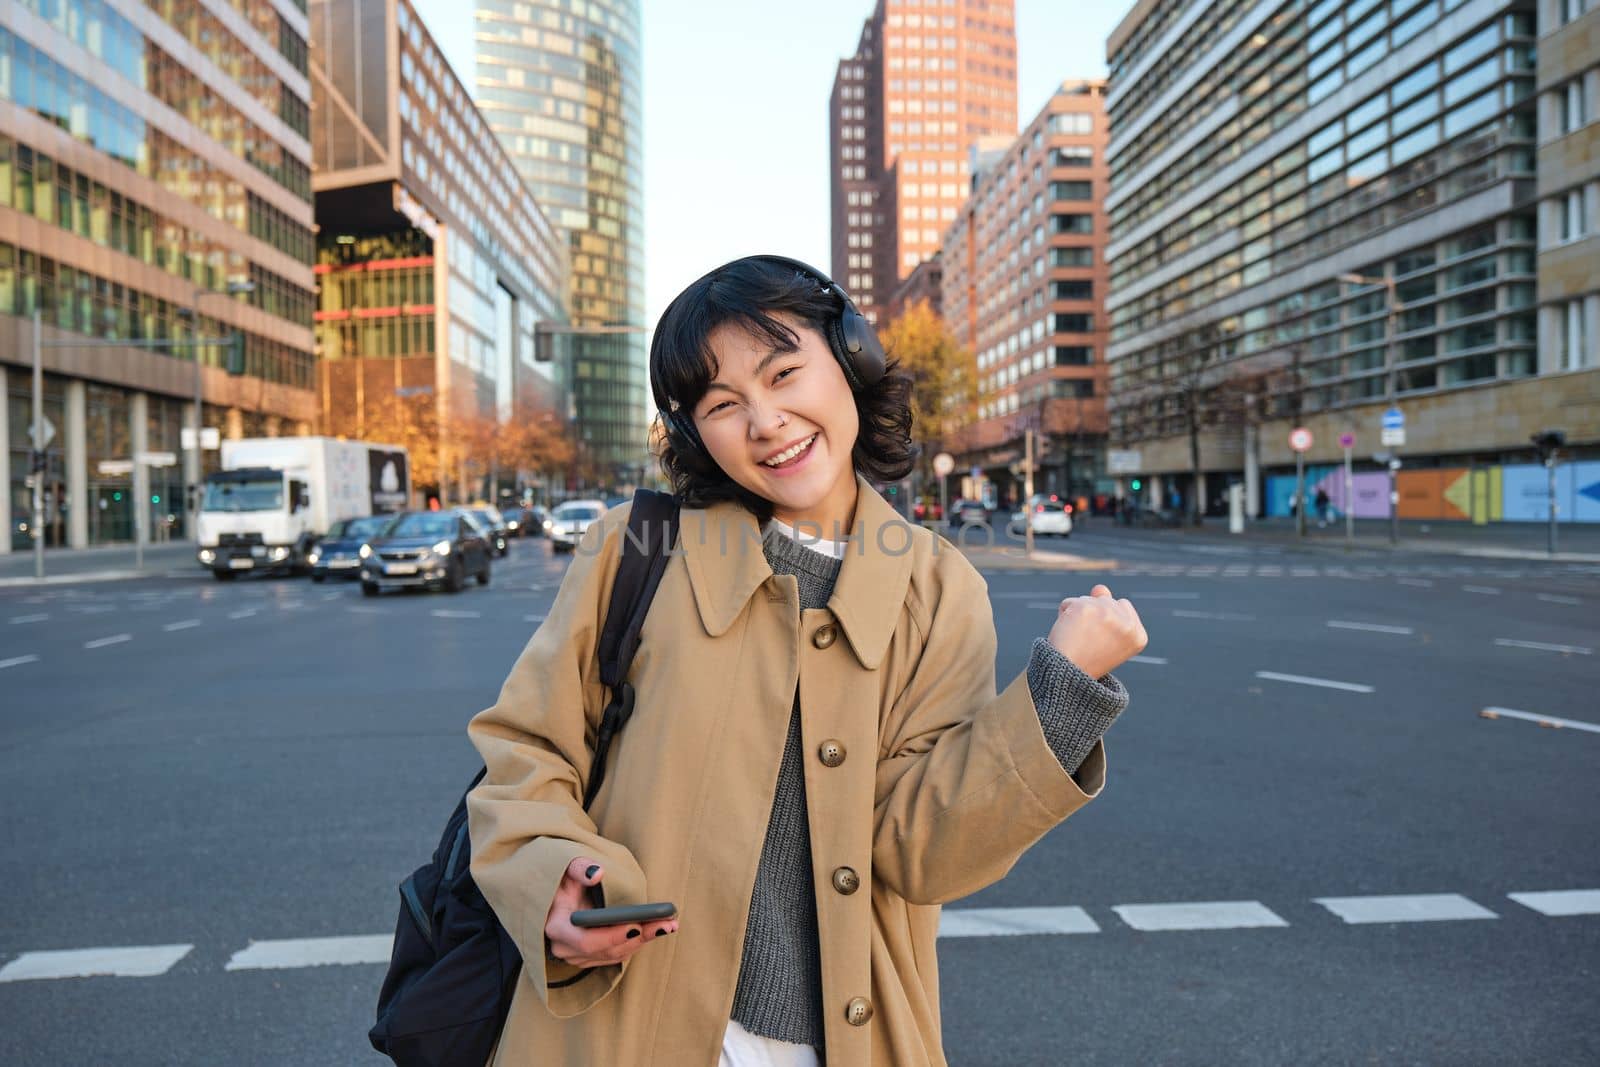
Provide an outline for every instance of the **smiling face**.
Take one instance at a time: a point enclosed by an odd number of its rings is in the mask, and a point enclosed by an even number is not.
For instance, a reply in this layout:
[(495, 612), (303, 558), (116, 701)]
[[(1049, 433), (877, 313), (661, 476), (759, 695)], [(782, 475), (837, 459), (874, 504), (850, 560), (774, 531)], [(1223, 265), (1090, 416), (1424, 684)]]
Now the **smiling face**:
[(851, 455), (860, 429), (855, 400), (842, 371), (823, 337), (796, 317), (781, 312), (772, 316), (793, 332), (795, 345), (779, 348), (732, 322), (718, 327), (708, 337), (719, 370), (691, 414), (707, 451), (723, 472), (742, 487), (772, 503), (774, 517), (790, 524), (815, 523), (825, 538), (846, 533), (853, 520), (857, 484)]

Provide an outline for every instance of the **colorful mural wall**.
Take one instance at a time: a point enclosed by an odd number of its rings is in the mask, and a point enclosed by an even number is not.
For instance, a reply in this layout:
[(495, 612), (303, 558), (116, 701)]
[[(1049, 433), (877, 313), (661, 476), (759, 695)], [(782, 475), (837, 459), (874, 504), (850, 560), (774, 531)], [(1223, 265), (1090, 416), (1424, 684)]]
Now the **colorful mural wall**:
[[(1485, 522), (1500, 521), (1548, 522), (1548, 475), (1544, 466), (1532, 465), (1400, 470), (1397, 480), (1400, 519)], [(1557, 469), (1556, 495), (1560, 522), (1600, 522), (1600, 461), (1561, 464)], [(1361, 472), (1354, 475), (1352, 510), (1357, 518), (1389, 518), (1387, 473)], [(1327, 492), (1334, 510), (1342, 516), (1347, 508), (1343, 471), (1341, 466), (1322, 465), (1307, 467), (1307, 497), (1314, 501), (1319, 487)], [(1268, 516), (1289, 516), (1297, 481), (1292, 474), (1267, 477), (1264, 506)]]

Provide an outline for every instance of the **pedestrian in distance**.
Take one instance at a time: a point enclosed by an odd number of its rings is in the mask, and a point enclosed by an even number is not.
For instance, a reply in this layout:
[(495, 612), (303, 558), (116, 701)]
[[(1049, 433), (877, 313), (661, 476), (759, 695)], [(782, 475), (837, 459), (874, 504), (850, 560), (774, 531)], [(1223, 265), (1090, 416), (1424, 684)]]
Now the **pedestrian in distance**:
[(1326, 527), (1330, 519), (1331, 502), (1329, 495), (1324, 488), (1319, 486), (1314, 497), (1315, 510), (1317, 515), (1319, 528)]
[[(473, 877), (524, 955), (523, 970), (492, 1063), (696, 1067), (759, 1065), (943, 1066), (935, 943), (941, 906), (1000, 880), (1029, 846), (1101, 792), (1106, 770), (1102, 736), (1129, 701), (1113, 670), (1145, 647), (1147, 636), (1134, 606), (1102, 586), (1061, 600), (1052, 625), (1032, 642), (1026, 669), (996, 693), (996, 632), (983, 578), (946, 540), (899, 517), (871, 484), (896, 482), (912, 468), (910, 382), (839, 287), (815, 269), (782, 257), (756, 256), (726, 264), (691, 284), (668, 306), (656, 328), (648, 364), (661, 424), (657, 458), (682, 507), (677, 545), (651, 605), (629, 676), (636, 700), (593, 805), (582, 804), (604, 690), (595, 670), (597, 637), (627, 520), (624, 505), (587, 530), (548, 615), (514, 666), (495, 705), (474, 717), (468, 732), (488, 771), (468, 797)], [(575, 909), (670, 903), (671, 917), (582, 929), (571, 922)]]

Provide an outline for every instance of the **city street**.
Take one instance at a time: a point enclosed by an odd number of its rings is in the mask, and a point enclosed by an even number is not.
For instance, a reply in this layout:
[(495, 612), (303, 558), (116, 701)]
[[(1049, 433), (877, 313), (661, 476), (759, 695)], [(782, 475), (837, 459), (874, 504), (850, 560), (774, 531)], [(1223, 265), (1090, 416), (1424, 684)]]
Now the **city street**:
[[(1600, 1062), (1594, 997), (1600, 970), (1600, 565), (1252, 544), (1099, 526), (1039, 546), (1117, 565), (1077, 571), (984, 564), (999, 635), (1001, 684), (1017, 673), (1063, 597), (1104, 581), (1139, 607), (1152, 641), (1120, 674), (1134, 701), (1107, 737), (1109, 781), (1101, 798), (1049, 835), (999, 884), (947, 908), (940, 953), (946, 1046), (953, 1065)], [(550, 603), (568, 562), (538, 539), (515, 542), (486, 589), (362, 598), (356, 584), (285, 578), (222, 583), (175, 563), (146, 579), (0, 589), (0, 802), (6, 813), (8, 906), (0, 920), (0, 1062), (10, 1065), (377, 1064), (366, 1040), (397, 908), (396, 884), (426, 857), (477, 764), (463, 725), (487, 704)]]

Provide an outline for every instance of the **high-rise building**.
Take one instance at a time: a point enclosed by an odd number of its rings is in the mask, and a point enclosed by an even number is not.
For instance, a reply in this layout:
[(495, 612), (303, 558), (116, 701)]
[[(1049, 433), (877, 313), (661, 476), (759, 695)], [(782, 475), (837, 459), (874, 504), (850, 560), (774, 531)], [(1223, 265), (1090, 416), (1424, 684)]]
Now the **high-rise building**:
[(832, 213), (832, 273), (869, 319), (876, 321), (902, 280), (937, 251), (969, 188), (969, 146), (987, 134), (1013, 138), (1017, 128), (1016, 43), (1012, 0), (880, 0), (865, 22), (854, 55), (839, 62), (830, 101), (830, 178)]
[[(229, 437), (308, 433), (317, 417), (312, 348), (312, 216), (305, 14), (290, 3), (110, 0), (77, 3), (13, 0), (0, 15), (0, 395), (0, 420), (2, 552), (32, 546), (30, 466), (32, 314), (41, 311), (45, 446), (43, 539), (51, 546), (127, 541), (141, 528), (155, 540), (185, 537), (185, 484), (197, 483), (196, 448), (184, 448), (180, 429), (193, 423), (197, 385), (204, 393), (203, 423)], [(226, 373), (222, 346), (193, 346), (190, 341), (241, 335), (243, 374)], [(207, 469), (216, 463), (217, 451), (203, 452)], [(94, 347), (63, 347), (87, 340), (104, 341)]]
[[(1594, 292), (1593, 256), (1558, 284), (1541, 280), (1539, 208), (1593, 175), (1592, 124), (1564, 136), (1539, 118), (1543, 52), (1587, 72), (1575, 97), (1551, 81), (1542, 104), (1551, 120), (1568, 98), (1593, 108), (1593, 29), (1573, 31), (1574, 47), (1539, 48), (1534, 4), (1525, 0), (1221, 0), (1137, 4), (1109, 38), (1111, 426), (1121, 471), (1142, 481), (1144, 504), (1217, 509), (1227, 482), (1242, 480), (1251, 513), (1288, 514), (1296, 488), (1288, 432), (1297, 425), (1313, 431), (1307, 494), (1324, 488), (1336, 507), (1374, 518), (1390, 515), (1389, 459), (1398, 460), (1399, 518), (1524, 519), (1534, 456), (1529, 436), (1545, 428), (1563, 429), (1580, 450), (1600, 443), (1600, 388), (1593, 329), (1577, 312), (1584, 346), (1565, 355), (1555, 323), (1576, 294)], [(1347, 498), (1339, 439), (1352, 434), (1356, 474)], [(1557, 181), (1540, 170), (1551, 155), (1577, 164)]]
[(567, 384), (537, 359), (541, 329), (567, 322), (567, 246), (524, 184), (409, 0), (310, 0), (311, 47), (316, 72), (312, 133), (316, 171), (319, 381), (325, 432), (410, 444), (420, 489), (450, 497), (480, 496), (488, 469), (463, 470), (457, 444), (470, 427), (563, 412)]
[[(1596, 364), (1600, 345), (1600, 0), (1539, 0), (1538, 81), (1541, 128), (1547, 132), (1538, 146), (1538, 186), (1541, 233), (1538, 258), (1540, 332), (1546, 372), (1573, 371)], [(1600, 406), (1600, 394), (1591, 399)]]
[(1104, 83), (1065, 81), (1016, 139), (984, 140), (974, 150), (972, 192), (946, 234), (941, 255), (943, 314), (954, 335), (976, 356), (976, 419), (951, 446), (960, 471), (980, 470), (981, 478), (964, 477), (962, 495), (1020, 500), (1022, 480), (1015, 472), (1025, 457), (1025, 432), (1035, 431), (1035, 490), (1090, 503), (1113, 488), (1105, 479), (1106, 385), (1104, 305), (1107, 285), (1105, 200), (1107, 189)]
[(476, 9), (476, 100), (523, 179), (568, 241), (571, 262), (570, 301), (574, 332), (551, 337), (550, 354), (571, 376), (580, 466), (602, 482), (637, 482), (648, 464), (646, 446), (648, 382), (644, 338), (641, 64), (639, 0), (592, 0), (580, 5), (554, 0), (479, 0)]

